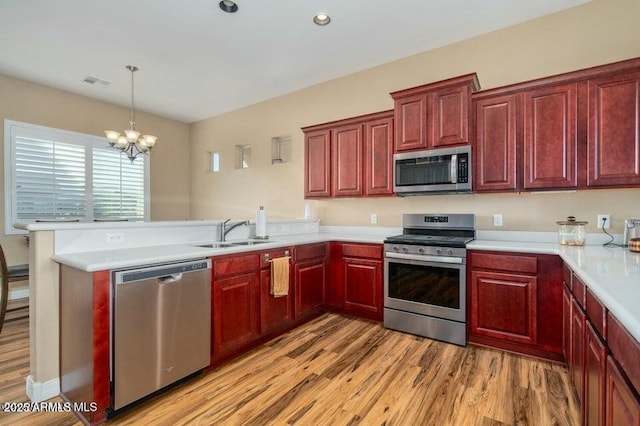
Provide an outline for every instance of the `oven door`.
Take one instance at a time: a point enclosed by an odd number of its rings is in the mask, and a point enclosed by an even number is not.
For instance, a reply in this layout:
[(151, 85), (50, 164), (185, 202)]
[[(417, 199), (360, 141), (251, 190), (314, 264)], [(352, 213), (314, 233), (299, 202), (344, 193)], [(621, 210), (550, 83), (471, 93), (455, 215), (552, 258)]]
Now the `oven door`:
[(384, 298), (384, 307), (461, 322), (466, 322), (466, 267), (464, 258), (425, 256), (388, 252), (385, 257)]

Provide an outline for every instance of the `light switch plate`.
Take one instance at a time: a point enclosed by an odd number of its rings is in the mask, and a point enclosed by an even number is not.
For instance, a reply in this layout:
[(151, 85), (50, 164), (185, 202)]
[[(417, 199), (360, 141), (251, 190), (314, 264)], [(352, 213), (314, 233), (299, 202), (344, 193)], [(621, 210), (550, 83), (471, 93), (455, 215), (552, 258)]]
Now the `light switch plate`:
[(501, 214), (494, 214), (493, 217), (493, 225), (497, 227), (499, 227), (503, 226), (503, 215)]
[(371, 224), (377, 224), (378, 220), (377, 214), (373, 213), (375, 214), (371, 214), (371, 219), (370, 217)]

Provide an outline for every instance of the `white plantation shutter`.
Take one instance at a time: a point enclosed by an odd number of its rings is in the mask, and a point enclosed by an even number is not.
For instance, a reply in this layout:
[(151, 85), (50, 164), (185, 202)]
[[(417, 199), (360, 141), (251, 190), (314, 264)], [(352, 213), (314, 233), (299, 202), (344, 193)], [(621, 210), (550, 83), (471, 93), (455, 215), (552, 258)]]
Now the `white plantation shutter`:
[(133, 164), (117, 150), (106, 147), (106, 140), (99, 137), (5, 120), (5, 231), (10, 234), (19, 232), (12, 227), (13, 223), (30, 223), (40, 220), (78, 219), (83, 222), (90, 222), (96, 219), (107, 220), (111, 219), (148, 220), (149, 166), (147, 157), (139, 157)]
[(85, 184), (85, 149), (81, 146), (60, 142), (21, 137), (16, 137), (15, 145), (16, 219), (20, 221), (29, 221), (39, 219), (72, 218), (84, 218), (86, 213)]
[(93, 217), (99, 219), (113, 217), (120, 217), (139, 220), (143, 220), (145, 211), (145, 180), (144, 168), (146, 157), (138, 157), (133, 164), (129, 159), (116, 150), (105, 148), (93, 148)]

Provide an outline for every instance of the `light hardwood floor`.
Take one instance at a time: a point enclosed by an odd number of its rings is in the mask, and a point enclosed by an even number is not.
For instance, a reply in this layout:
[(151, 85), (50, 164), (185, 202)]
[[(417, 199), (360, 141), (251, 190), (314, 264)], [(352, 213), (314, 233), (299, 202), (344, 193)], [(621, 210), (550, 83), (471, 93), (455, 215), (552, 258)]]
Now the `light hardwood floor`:
[[(385, 329), (379, 324), (332, 314), (325, 315), (280, 337), (241, 357), (182, 385), (108, 421), (108, 425), (156, 424), (161, 425), (201, 424), (206, 425), (287, 425), (532, 425), (579, 425), (579, 416), (566, 370), (563, 366), (495, 350), (472, 346), (464, 348)], [(29, 369), (28, 324), (23, 320), (6, 324), (0, 336), (0, 398), (2, 402), (28, 400), (24, 394), (24, 381)], [(14, 414), (0, 413), (0, 424), (81, 425), (71, 413), (44, 413)]]

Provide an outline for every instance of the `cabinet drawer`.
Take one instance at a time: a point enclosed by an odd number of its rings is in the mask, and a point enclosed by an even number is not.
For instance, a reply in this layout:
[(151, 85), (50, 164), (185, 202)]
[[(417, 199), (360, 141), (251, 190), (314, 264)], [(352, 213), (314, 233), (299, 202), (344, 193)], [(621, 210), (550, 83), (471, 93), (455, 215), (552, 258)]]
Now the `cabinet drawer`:
[(617, 321), (610, 311), (607, 315), (608, 336), (607, 340), (613, 356), (620, 365), (635, 388), (636, 392), (640, 391), (640, 343)]
[(588, 288), (586, 291), (586, 311), (589, 318), (594, 325), (600, 336), (606, 340), (607, 337), (606, 332), (606, 310), (597, 298), (593, 295)]
[(565, 264), (563, 263), (562, 275), (563, 277), (564, 284), (570, 289), (571, 289), (572, 283), (572, 272), (570, 268)]
[(256, 253), (251, 254), (216, 258), (218, 257), (213, 257), (213, 272), (215, 278), (228, 275), (234, 275), (256, 271), (258, 267), (258, 258)]
[(471, 261), (474, 269), (488, 269), (512, 272), (520, 272), (530, 274), (537, 274), (537, 259), (535, 256), (517, 255), (513, 255), (500, 253), (471, 252)]
[(572, 278), (572, 284), (571, 288), (575, 298), (580, 307), (584, 310), (586, 303), (585, 304), (586, 287), (584, 283), (574, 274)]
[(356, 257), (360, 258), (381, 259), (383, 249), (381, 245), (352, 244), (348, 243), (342, 243), (342, 255), (345, 257)]
[(286, 256), (290, 256), (290, 249), (287, 247), (283, 248), (275, 249), (272, 250), (261, 252), (259, 256), (260, 265), (260, 269), (270, 268), (270, 260)]
[(303, 245), (294, 247), (294, 261), (298, 263), (313, 259), (325, 257), (327, 253), (327, 243), (321, 243), (319, 244), (315, 244)]

